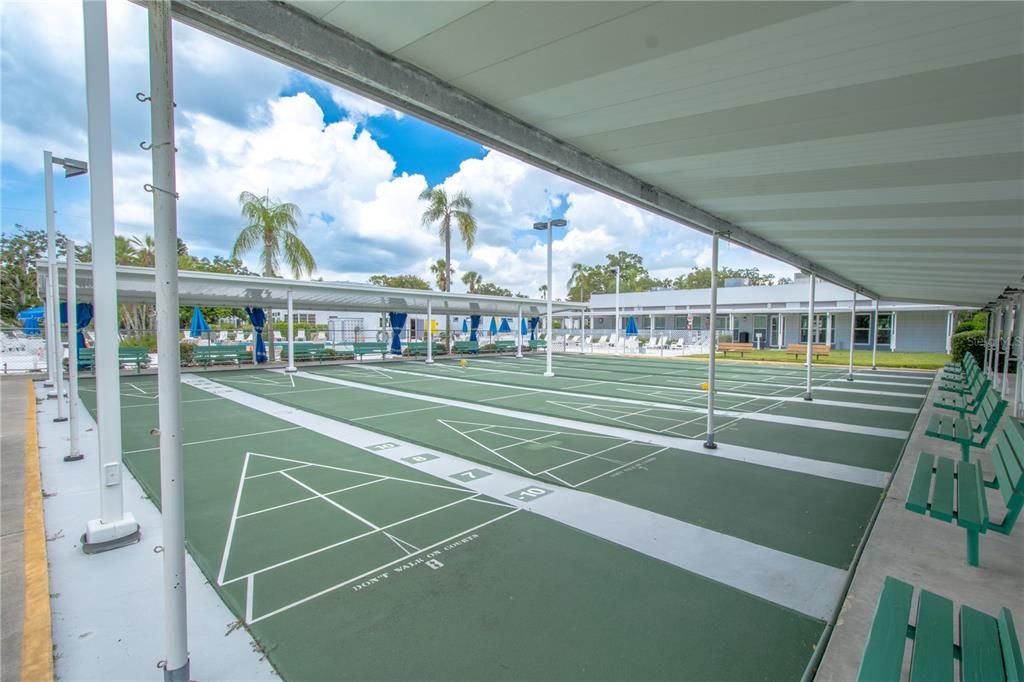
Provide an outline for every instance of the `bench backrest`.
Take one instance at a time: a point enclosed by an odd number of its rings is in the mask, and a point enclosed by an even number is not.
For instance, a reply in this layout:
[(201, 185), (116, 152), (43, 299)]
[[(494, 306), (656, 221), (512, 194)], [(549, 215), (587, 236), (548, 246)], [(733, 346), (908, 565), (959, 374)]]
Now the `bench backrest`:
[[(826, 344), (812, 344), (812, 353), (828, 353), (831, 351), (831, 347)], [(807, 351), (807, 343), (792, 343), (787, 346), (787, 350), (791, 352), (796, 351)]]
[(982, 403), (979, 412), (979, 422), (976, 431), (984, 436), (979, 446), (984, 447), (994, 432), (1006, 407), (1006, 401), (1002, 400), (999, 396), (993, 389), (989, 388), (982, 399)]
[(355, 350), (368, 350), (375, 351), (384, 350), (386, 346), (385, 342), (355, 342), (353, 346)]
[(720, 342), (717, 347), (721, 350), (753, 350), (753, 343), (727, 342)]
[(455, 341), (455, 348), (458, 350), (475, 349), (479, 349), (479, 343), (476, 341)]
[(1003, 528), (1009, 531), (1024, 505), (1024, 427), (1014, 419), (1008, 419), (1004, 424), (1003, 431), (993, 447), (992, 459), (999, 491), (1009, 512), (1003, 522)]

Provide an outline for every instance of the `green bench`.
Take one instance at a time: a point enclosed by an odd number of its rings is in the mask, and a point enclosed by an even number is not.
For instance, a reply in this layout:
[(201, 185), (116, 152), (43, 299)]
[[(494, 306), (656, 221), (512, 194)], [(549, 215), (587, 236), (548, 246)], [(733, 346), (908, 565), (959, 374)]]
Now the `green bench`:
[[(426, 356), (428, 346), (427, 342), (409, 342), (406, 346), (407, 353), (411, 356)], [(439, 355), (445, 353), (445, 349), (443, 344), (438, 342), (433, 342), (432, 355)]]
[(966, 367), (963, 373), (954, 375), (944, 374), (940, 380), (939, 390), (946, 393), (965, 394), (969, 392), (972, 384), (977, 377), (983, 374), (982, 370), (975, 364), (971, 364)]
[(215, 364), (234, 364), (240, 366), (246, 362), (252, 362), (252, 352), (244, 345), (223, 345), (221, 346), (195, 346), (193, 350), (193, 359), (196, 364), (206, 367)]
[(932, 405), (938, 408), (956, 411), (962, 418), (969, 414), (974, 415), (978, 413), (983, 403), (983, 399), (991, 387), (991, 381), (983, 372), (977, 372), (970, 384), (969, 393), (962, 394), (958, 393), (948, 393), (940, 394), (937, 400)]
[(972, 365), (977, 367), (977, 361), (973, 354), (965, 353), (960, 363), (951, 362), (945, 364), (943, 370), (945, 374), (952, 376), (960, 375), (966, 371)]
[(507, 351), (511, 352), (515, 352), (517, 349), (517, 342), (513, 340), (499, 340), (495, 342), (495, 350), (499, 353)]
[[(150, 363), (150, 358), (148, 349), (144, 347), (123, 346), (118, 348), (119, 367), (135, 365), (136, 373), (140, 373), (142, 368), (147, 368)], [(78, 350), (78, 364), (80, 368), (88, 369), (90, 371), (95, 371), (95, 354), (93, 348), (82, 348)]]
[(541, 350), (545, 350), (547, 347), (547, 341), (543, 339), (531, 339), (528, 343), (528, 348), (532, 351)]
[[(295, 361), (309, 361), (318, 360), (322, 365), (323, 359), (328, 355), (324, 346), (320, 344), (304, 343), (295, 343), (293, 347), (293, 356)], [(287, 359), (287, 348), (282, 355)]]
[[(1009, 536), (1024, 505), (1024, 428), (1014, 420), (1007, 419), (1002, 433), (995, 443), (992, 454), (992, 459), (995, 475), (992, 481), (984, 481), (980, 466), (975, 463), (922, 453), (917, 464), (906, 503), (908, 510), (950, 523), (954, 522), (967, 531), (967, 563), (972, 566), (979, 566), (979, 535), (991, 530)], [(997, 489), (1003, 498), (1007, 510), (1001, 523), (994, 523), (990, 520), (985, 487)]]
[[(1021, 682), (1024, 678), (1024, 666), (1011, 612), (1004, 606), (996, 618), (964, 605), (957, 612), (951, 600), (926, 590), (920, 591), (914, 624), (910, 624), (914, 587), (892, 577), (886, 577), (877, 604), (857, 678), (858, 682), (897, 682), (901, 679), (907, 639), (912, 640), (909, 682), (953, 682), (958, 662), (961, 682)], [(953, 635), (959, 625), (959, 645)]]
[(1001, 400), (990, 387), (980, 399), (981, 404), (977, 412), (978, 422), (976, 426), (972, 423), (970, 415), (961, 416), (956, 414), (933, 413), (926, 429), (926, 435), (936, 438), (957, 443), (961, 446), (962, 458), (965, 462), (970, 461), (970, 447), (985, 448), (994, 432), (1006, 407), (1006, 401)]
[(382, 359), (385, 357), (389, 346), (384, 342), (354, 342), (352, 354), (362, 360), (363, 355), (370, 354), (380, 354)]
[(475, 341), (454, 341), (454, 352), (460, 354), (478, 354), (480, 350), (479, 342)]

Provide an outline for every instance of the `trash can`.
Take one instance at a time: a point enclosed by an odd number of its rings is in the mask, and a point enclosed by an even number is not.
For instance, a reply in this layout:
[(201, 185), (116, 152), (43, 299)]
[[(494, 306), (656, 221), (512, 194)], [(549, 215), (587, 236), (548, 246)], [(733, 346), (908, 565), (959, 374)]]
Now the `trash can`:
[(749, 332), (745, 331), (741, 331), (739, 334), (739, 342), (744, 343), (749, 343), (750, 336)]

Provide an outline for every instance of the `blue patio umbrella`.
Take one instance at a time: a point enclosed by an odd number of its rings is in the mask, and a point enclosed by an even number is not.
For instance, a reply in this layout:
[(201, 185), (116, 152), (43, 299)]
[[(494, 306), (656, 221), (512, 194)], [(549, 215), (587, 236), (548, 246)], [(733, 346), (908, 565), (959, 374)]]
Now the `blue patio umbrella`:
[(468, 326), (468, 322), (466, 318), (463, 319), (462, 328), (462, 333), (466, 333), (469, 331)]
[(520, 333), (523, 337), (527, 336), (528, 332), (527, 327), (527, 322), (525, 318), (520, 320)]
[(507, 333), (511, 332), (509, 321), (507, 318), (502, 318), (499, 329), (499, 333)]
[(256, 363), (262, 363), (267, 362), (268, 357), (265, 344), (262, 337), (262, 333), (266, 322), (266, 316), (265, 311), (261, 308), (254, 308), (246, 307), (245, 310), (254, 328)]
[(627, 336), (634, 335), (638, 335), (638, 330), (636, 322), (634, 317), (629, 317), (625, 333)]
[(19, 312), (15, 318), (23, 323), (23, 330), (26, 336), (37, 336), (41, 335), (40, 323), (42, 322), (45, 316), (45, 310), (43, 306), (39, 306)]
[(496, 335), (498, 330), (497, 325), (496, 318), (492, 317), (490, 322), (489, 329), (489, 334), (492, 336)]
[(190, 324), (190, 336), (194, 338), (209, 332), (210, 328), (205, 319), (199, 306), (194, 306)]

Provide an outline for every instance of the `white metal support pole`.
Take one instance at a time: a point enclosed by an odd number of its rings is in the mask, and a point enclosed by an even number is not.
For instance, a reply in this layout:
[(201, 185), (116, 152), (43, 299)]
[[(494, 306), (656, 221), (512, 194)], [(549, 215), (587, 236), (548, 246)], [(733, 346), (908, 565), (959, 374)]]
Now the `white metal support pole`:
[(56, 398), (58, 394), (55, 384), (55, 376), (59, 371), (56, 348), (57, 344), (57, 329), (59, 321), (59, 296), (53, 295), (57, 288), (55, 284), (56, 276), (56, 234), (54, 212), (52, 154), (48, 151), (43, 151), (45, 208), (47, 236), (47, 285), (45, 293), (45, 328), (47, 356), (47, 379), (43, 384), (51, 389), (47, 393), (47, 398)]
[(432, 300), (428, 298), (427, 303), (426, 325), (425, 336), (427, 344), (425, 364), (434, 364), (432, 349), (433, 345), (432, 340), (432, 323), (433, 319), (432, 314)]
[[(90, 214), (92, 233), (94, 291), (104, 293), (94, 298), (94, 322), (96, 337), (94, 355), (97, 410), (98, 465), (100, 473), (100, 518), (88, 521), (82, 544), (83, 552), (95, 553), (138, 542), (140, 536), (139, 527), (132, 514), (124, 511), (122, 483), (122, 453), (118, 345), (117, 289), (115, 251), (111, 116), (106, 3), (83, 0), (83, 17), (87, 107), (88, 161), (90, 172)], [(177, 349), (177, 307), (171, 328), (175, 334), (174, 348)]]
[(523, 325), (522, 306), (518, 304), (517, 309), (518, 320), (517, 333), (517, 347), (516, 358), (522, 359), (523, 357), (522, 351), (523, 341), (522, 329)]
[(553, 283), (552, 275), (553, 233), (554, 225), (549, 221), (547, 229), (547, 269), (546, 312), (547, 340), (546, 338), (546, 370), (544, 374), (545, 377), (553, 377), (553, 321), (552, 317), (553, 305), (553, 291), (552, 287)]
[(946, 332), (945, 351), (947, 354), (951, 354), (951, 338), (954, 328), (954, 310), (950, 309), (947, 313), (947, 323)]
[(891, 320), (890, 347), (890, 352), (895, 352), (897, 344), (897, 335), (898, 315), (897, 311), (894, 310), (891, 315)]
[(833, 317), (832, 313), (825, 313), (826, 317), (826, 335), (825, 344), (831, 347), (832, 343), (833, 334), (832, 333)]
[(992, 359), (990, 362), (990, 371), (993, 387), (998, 387), (1000, 378), (999, 373), (999, 353), (1001, 345), (1001, 337), (1003, 329), (1003, 306), (1000, 305), (995, 312), (994, 324), (993, 325)]
[(708, 393), (707, 412), (706, 439), (703, 446), (708, 449), (717, 449), (714, 434), (715, 425), (714, 420), (715, 376), (716, 344), (717, 330), (715, 324), (717, 309), (717, 284), (719, 241), (718, 233), (712, 235), (712, 250), (710, 292), (710, 309), (711, 323), (707, 389)]
[(1010, 356), (1012, 352), (1013, 331), (1015, 326), (1014, 309), (1012, 301), (1008, 301), (1005, 307), (1005, 312), (1004, 316), (1006, 337), (1001, 386), (1000, 393), (1000, 397), (1005, 400), (1007, 396), (1008, 375)]
[(806, 365), (807, 369), (806, 384), (806, 393), (803, 400), (809, 401), (813, 400), (812, 389), (812, 362), (813, 354), (812, 352), (815, 322), (814, 312), (815, 292), (815, 275), (812, 273), (809, 278), (809, 298), (807, 327), (806, 350)]
[(849, 341), (849, 363), (847, 381), (854, 381), (853, 370), (853, 362), (855, 338), (854, 330), (856, 318), (857, 291), (854, 291), (851, 306), (851, 315)]
[(877, 297), (874, 301), (874, 305), (872, 331), (872, 357), (871, 370), (877, 370), (877, 366), (876, 362), (877, 356), (877, 342), (878, 334), (879, 312), (880, 301)]
[(74, 242), (68, 239), (66, 243), (67, 283), (67, 319), (69, 342), (69, 384), (68, 393), (69, 439), (70, 443), (69, 452), (63, 459), (68, 462), (81, 460), (85, 457), (81, 453), (79, 444), (78, 405), (77, 319), (76, 258)]
[(1020, 293), (1017, 299), (1017, 321), (1016, 330), (1017, 352), (1016, 356), (1017, 362), (1017, 372), (1016, 383), (1013, 402), (1013, 414), (1019, 417), (1023, 416), (1020, 403), (1024, 402), (1024, 293)]
[(154, 0), (148, 3), (150, 69), (154, 224), (156, 272), (156, 308), (157, 322), (161, 507), (163, 526), (163, 591), (165, 614), (165, 659), (163, 669), (165, 682), (189, 682), (189, 660), (188, 656), (185, 533), (185, 501), (180, 404), (180, 358), (178, 334), (179, 306), (177, 256), (177, 207), (173, 89), (172, 32), (169, 0)]
[(620, 334), (620, 319), (621, 315), (620, 310), (620, 282), (621, 268), (616, 265), (615, 294), (615, 353), (616, 355), (620, 354), (619, 350)]
[(293, 292), (289, 289), (286, 296), (287, 318), (287, 332), (288, 354), (288, 364), (285, 371), (291, 373), (296, 371), (294, 360), (294, 330), (293, 297)]
[(992, 322), (992, 315), (990, 310), (986, 316), (986, 324), (983, 348), (983, 358), (982, 369), (984, 373), (988, 374), (989, 362), (989, 355), (991, 334)]
[(785, 332), (785, 319), (782, 313), (779, 313), (778, 318), (778, 347), (781, 349), (785, 347), (784, 339), (785, 337), (784, 330)]

